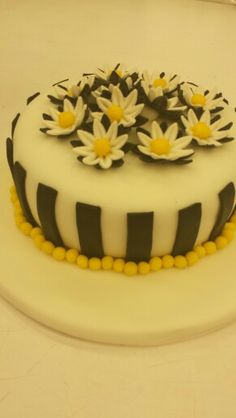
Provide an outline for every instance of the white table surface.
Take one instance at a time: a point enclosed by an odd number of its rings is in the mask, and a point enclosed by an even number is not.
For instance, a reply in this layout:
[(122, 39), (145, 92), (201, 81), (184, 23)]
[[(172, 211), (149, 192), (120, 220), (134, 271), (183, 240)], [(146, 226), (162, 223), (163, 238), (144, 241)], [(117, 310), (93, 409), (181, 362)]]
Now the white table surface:
[[(236, 418), (236, 324), (205, 337), (173, 345), (149, 348), (129, 348), (101, 345), (70, 338), (43, 327), (17, 311), (1, 298), (0, 301), (0, 418), (223, 418)], [(78, 78), (82, 71), (91, 71), (98, 65), (121, 62), (132, 68), (157, 68), (175, 72), (211, 87), (220, 86), (232, 103), (236, 107), (236, 67), (235, 52), (236, 30), (236, 7), (190, 0), (121, 0), (117, 1), (47, 0), (0, 0), (0, 136), (3, 141), (10, 133), (10, 123), (15, 114), (21, 109), (26, 97), (67, 76)], [(0, 187), (0, 199), (6, 199), (2, 192)]]

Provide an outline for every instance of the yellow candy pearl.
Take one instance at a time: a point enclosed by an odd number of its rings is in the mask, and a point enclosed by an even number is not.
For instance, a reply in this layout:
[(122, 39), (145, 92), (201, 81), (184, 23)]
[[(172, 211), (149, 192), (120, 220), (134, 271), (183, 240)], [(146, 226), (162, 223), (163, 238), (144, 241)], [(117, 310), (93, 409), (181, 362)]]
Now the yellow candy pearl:
[(79, 253), (77, 249), (70, 249), (66, 251), (66, 260), (70, 263), (72, 264), (76, 262), (78, 257)]
[(14, 210), (14, 214), (15, 216), (20, 215), (22, 215), (23, 217), (23, 212), (21, 208), (22, 207), (19, 207), (15, 206)]
[(216, 246), (216, 245), (213, 241), (209, 241), (203, 244), (203, 245), (206, 251), (206, 255), (211, 255), (215, 253), (217, 249)]
[(230, 222), (234, 223), (236, 226), (236, 214), (235, 214), (230, 218)]
[(224, 229), (222, 233), (222, 236), (226, 238), (228, 242), (231, 242), (233, 240), (234, 236), (234, 231), (229, 229)]
[(104, 270), (111, 270), (113, 266), (113, 261), (114, 261), (112, 257), (110, 256), (104, 256), (101, 261), (103, 271)]
[(88, 257), (87, 257), (83, 255), (79, 255), (77, 259), (77, 265), (82, 269), (87, 269), (88, 267)]
[(212, 134), (211, 131), (210, 127), (203, 122), (199, 121), (201, 122), (197, 122), (191, 129), (192, 132), (194, 136), (200, 139), (204, 140), (208, 139), (211, 135)]
[(17, 202), (18, 200), (17, 194), (16, 193), (12, 193), (10, 197), (10, 199), (13, 204)]
[(129, 276), (133, 276), (133, 275), (137, 274), (138, 268), (137, 264), (134, 262), (128, 261), (130, 262), (125, 263), (124, 269), (124, 273)]
[(89, 259), (88, 263), (88, 267), (92, 270), (96, 271), (101, 269), (101, 261), (100, 259), (96, 257), (93, 257)]
[(14, 208), (17, 209), (21, 209), (22, 210), (19, 200), (17, 200), (14, 204)]
[(187, 253), (185, 257), (186, 257), (186, 259), (188, 266), (191, 266), (197, 263), (199, 260), (198, 254), (194, 251), (191, 251)]
[(41, 249), (43, 242), (45, 242), (45, 237), (42, 235), (38, 235), (34, 237), (34, 244), (35, 244), (37, 248)]
[(120, 258), (116, 259), (115, 259), (113, 263), (113, 270), (118, 273), (120, 273), (124, 271), (125, 263), (126, 262), (122, 259), (118, 259)]
[(65, 111), (60, 113), (58, 119), (59, 126), (66, 129), (67, 128), (71, 127), (74, 124), (75, 120), (75, 116), (72, 112), (68, 111)]
[(194, 105), (198, 105), (203, 107), (206, 103), (206, 97), (204, 95), (200, 94), (194, 94), (191, 99), (191, 103)]
[(145, 275), (149, 273), (150, 271), (150, 264), (146, 262), (142, 261), (143, 262), (139, 262), (138, 265), (138, 273), (142, 275)]
[(235, 224), (232, 222), (227, 222), (224, 227), (224, 231), (225, 230), (229, 229), (235, 231), (236, 229), (236, 224)]
[(30, 234), (31, 238), (34, 238), (38, 235), (42, 235), (42, 231), (40, 227), (35, 227), (31, 230)]
[(205, 248), (201, 245), (199, 245), (200, 246), (196, 246), (194, 249), (194, 253), (195, 251), (196, 253), (197, 254), (199, 258), (203, 258), (206, 254), (206, 252)]
[(174, 257), (170, 255), (166, 255), (162, 257), (162, 264), (164, 269), (169, 269), (173, 267), (174, 265)]
[(16, 193), (16, 189), (15, 185), (12, 185), (10, 188), (10, 194), (12, 194)]
[(31, 232), (33, 228), (31, 224), (27, 222), (25, 222), (20, 225), (20, 229), (23, 233), (23, 234), (27, 236), (30, 235)]
[(185, 257), (180, 255), (174, 257), (174, 266), (177, 268), (182, 269), (187, 267), (187, 261)]
[(115, 104), (113, 104), (108, 108), (107, 112), (108, 118), (109, 116), (110, 121), (115, 121), (119, 122), (122, 118), (124, 114), (124, 113), (123, 109), (119, 106)]
[(215, 240), (216, 247), (218, 250), (223, 249), (228, 245), (228, 240), (223, 236), (218, 236)]
[(151, 271), (159, 271), (162, 267), (162, 259), (159, 257), (153, 257), (152, 259), (151, 257), (150, 263), (149, 261)]
[(55, 248), (55, 246), (52, 242), (48, 241), (44, 241), (41, 246), (41, 250), (47, 254), (49, 255), (52, 254), (52, 253)]
[(17, 215), (15, 218), (15, 222), (17, 226), (18, 227), (19, 227), (24, 223), (26, 222), (26, 218), (22, 215)]
[(61, 247), (57, 247), (53, 250), (52, 254), (53, 258), (57, 260), (58, 261), (63, 261), (65, 258), (66, 252), (65, 248)]

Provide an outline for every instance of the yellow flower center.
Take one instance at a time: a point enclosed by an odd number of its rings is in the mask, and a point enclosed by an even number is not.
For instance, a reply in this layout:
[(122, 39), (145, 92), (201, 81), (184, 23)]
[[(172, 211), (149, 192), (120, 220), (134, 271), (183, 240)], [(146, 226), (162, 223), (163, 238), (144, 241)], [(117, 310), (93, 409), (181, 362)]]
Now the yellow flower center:
[(74, 124), (75, 120), (75, 116), (72, 112), (68, 111), (64, 111), (66, 112), (61, 112), (59, 115), (59, 123), (60, 127), (64, 128), (68, 128), (72, 126)]
[(71, 97), (73, 96), (73, 91), (71, 87), (70, 89), (68, 89), (66, 94)]
[(122, 71), (118, 69), (119, 70), (115, 70), (116, 74), (121, 78), (122, 78)]
[(107, 113), (108, 116), (111, 121), (117, 121), (119, 122), (122, 118), (124, 113), (122, 108), (120, 106), (113, 104), (108, 108)]
[(193, 135), (203, 140), (208, 139), (211, 135), (211, 131), (210, 127), (203, 122), (198, 122), (191, 128)]
[(168, 154), (170, 151), (171, 147), (169, 141), (165, 138), (159, 138), (152, 140), (150, 144), (150, 151), (158, 155)]
[[(118, 70), (115, 70), (115, 72), (121, 79), (123, 75), (123, 74), (121, 70), (120, 69), (116, 69)], [(109, 75), (111, 75), (114, 70), (110, 71), (109, 70)]]
[(193, 95), (191, 99), (191, 103), (194, 105), (198, 105), (203, 107), (206, 103), (206, 99), (204, 95), (200, 94), (193, 94)]
[(102, 157), (107, 156), (110, 152), (111, 149), (110, 142), (107, 138), (99, 138), (95, 140), (94, 145), (94, 152), (95, 152), (97, 156)]
[(156, 79), (153, 81), (153, 85), (155, 88), (160, 87), (163, 89), (166, 87), (167, 87), (167, 81), (163, 78), (158, 78), (160, 79)]

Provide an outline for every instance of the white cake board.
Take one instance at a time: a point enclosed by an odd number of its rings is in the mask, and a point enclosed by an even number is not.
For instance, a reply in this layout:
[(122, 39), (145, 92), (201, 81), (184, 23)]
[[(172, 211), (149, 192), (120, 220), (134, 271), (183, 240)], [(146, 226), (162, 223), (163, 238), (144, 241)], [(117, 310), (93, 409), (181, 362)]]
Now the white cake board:
[(31, 239), (20, 233), (14, 224), (12, 206), (9, 200), (9, 189), (11, 182), (5, 162), (0, 177), (5, 179), (2, 185), (0, 199), (1, 221), (0, 246), (0, 294), (17, 308), (39, 322), (64, 333), (83, 339), (106, 343), (129, 345), (154, 345), (168, 343), (198, 336), (220, 328), (236, 319), (236, 241), (232, 242), (226, 249), (214, 255), (205, 258), (195, 266), (182, 271), (174, 269), (162, 271), (144, 276), (127, 277), (113, 272), (94, 272), (81, 270), (76, 266), (62, 262), (58, 262), (36, 249)]

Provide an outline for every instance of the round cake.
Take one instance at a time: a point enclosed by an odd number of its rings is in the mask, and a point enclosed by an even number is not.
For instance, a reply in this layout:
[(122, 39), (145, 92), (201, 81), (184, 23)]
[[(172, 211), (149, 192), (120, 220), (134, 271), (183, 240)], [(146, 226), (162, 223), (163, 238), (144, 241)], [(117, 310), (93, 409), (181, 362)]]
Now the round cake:
[(127, 264), (131, 272), (156, 270), (161, 264), (167, 267), (184, 267), (192, 264), (203, 255), (222, 248), (231, 240), (235, 218), (232, 219), (235, 203), (236, 170), (235, 165), (236, 148), (235, 131), (233, 127), (234, 113), (221, 92), (200, 87), (191, 81), (185, 81), (175, 74), (129, 72), (118, 65), (113, 68), (98, 70), (92, 74), (84, 74), (78, 82), (63, 81), (55, 84), (46, 93), (33, 95), (28, 99), (26, 109), (14, 119), (12, 126), (12, 138), (7, 140), (7, 155), (20, 205), (16, 214), (20, 228), (33, 237), (40, 236), (39, 245), (47, 251), (66, 258), (68, 254), (83, 267), (96, 266), (104, 265), (111, 269), (116, 261), (118, 271), (124, 271)]

